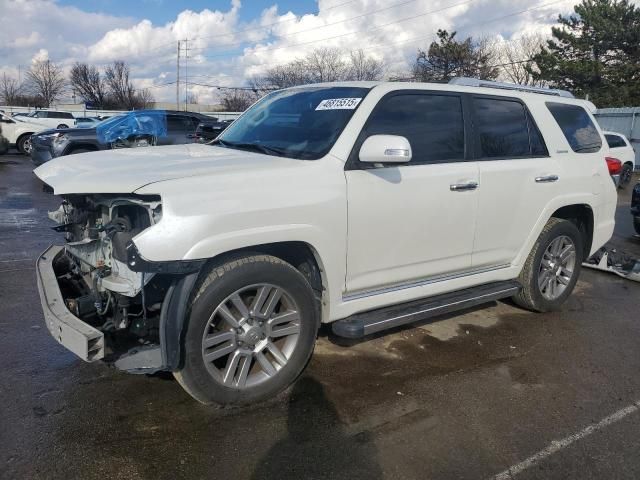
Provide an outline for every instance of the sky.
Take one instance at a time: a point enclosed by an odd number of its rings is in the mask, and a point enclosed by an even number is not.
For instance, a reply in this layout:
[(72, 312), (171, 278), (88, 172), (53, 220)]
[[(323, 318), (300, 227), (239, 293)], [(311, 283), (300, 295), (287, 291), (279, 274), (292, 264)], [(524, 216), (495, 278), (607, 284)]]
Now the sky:
[(493, 37), (504, 41), (530, 32), (548, 35), (559, 14), (568, 15), (577, 0), (227, 0), (0, 0), (0, 71), (18, 77), (37, 59), (49, 59), (67, 70), (76, 62), (87, 62), (101, 68), (115, 60), (124, 60), (130, 64), (134, 84), (139, 88), (149, 88), (158, 101), (175, 101), (177, 41), (187, 39), (189, 48), (187, 62), (182, 51), (181, 78), (188, 74), (190, 94), (196, 95), (201, 103), (216, 103), (220, 91), (215, 86), (244, 86), (249, 77), (263, 73), (267, 68), (284, 64), (320, 47), (338, 47), (347, 52), (362, 48), (366, 54), (385, 62), (388, 75), (406, 72), (419, 47), (426, 49), (439, 28), (458, 31), (458, 37)]

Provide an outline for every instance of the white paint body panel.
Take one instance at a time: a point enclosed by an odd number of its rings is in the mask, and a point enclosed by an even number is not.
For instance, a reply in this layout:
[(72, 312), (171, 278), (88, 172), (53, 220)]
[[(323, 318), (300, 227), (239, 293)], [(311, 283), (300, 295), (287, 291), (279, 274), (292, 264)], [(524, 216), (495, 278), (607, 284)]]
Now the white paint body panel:
[(611, 156), (620, 160), (622, 164), (629, 163), (633, 166), (633, 170), (635, 170), (635, 152), (628, 139), (625, 135), (616, 132), (608, 131), (604, 131), (603, 134), (610, 134), (615, 135), (621, 137), (624, 141), (626, 145), (625, 147), (620, 147), (610, 148)]
[[(604, 160), (605, 150), (592, 154), (574, 154), (545, 105), (546, 101), (575, 104), (580, 101), (537, 94), (445, 85), (365, 82), (357, 85), (371, 88), (327, 156), (310, 162), (204, 145), (183, 145), (98, 152), (56, 158), (35, 170), (36, 175), (53, 187), (56, 194), (85, 193), (128, 193), (161, 195), (163, 210), (162, 220), (133, 238), (142, 256), (154, 261), (210, 258), (231, 250), (275, 242), (298, 241), (309, 244), (320, 266), (325, 287), (323, 302), (323, 322), (333, 321), (363, 311), (490, 282), (516, 278), (537, 237), (552, 213), (565, 205), (587, 204), (594, 213), (593, 253), (611, 237), (617, 196)], [(520, 98), (526, 103), (546, 142), (550, 158), (427, 165), (395, 165), (372, 170), (345, 170), (345, 163), (369, 114), (382, 96), (396, 89), (441, 90)], [(480, 184), (476, 191), (452, 192), (449, 184), (476, 181)], [(560, 181), (550, 184), (536, 184), (535, 176), (557, 174)]]
[(26, 122), (15, 120), (8, 116), (0, 113), (3, 118), (9, 120), (9, 123), (1, 123), (0, 125), (2, 129), (2, 135), (8, 140), (10, 144), (15, 145), (20, 137), (25, 134), (31, 134), (39, 132), (46, 128), (41, 125), (29, 122)]

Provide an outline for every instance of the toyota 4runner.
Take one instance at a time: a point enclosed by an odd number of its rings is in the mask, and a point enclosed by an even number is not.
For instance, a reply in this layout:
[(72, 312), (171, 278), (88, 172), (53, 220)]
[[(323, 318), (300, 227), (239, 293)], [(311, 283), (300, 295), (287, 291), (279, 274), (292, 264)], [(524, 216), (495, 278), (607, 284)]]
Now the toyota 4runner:
[(303, 86), (270, 93), (250, 108), (212, 143), (107, 151), (56, 158), (34, 172), (63, 202), (50, 216), (67, 239), (65, 245), (50, 247), (37, 261), (37, 278), (46, 323), (54, 338), (85, 361), (104, 360), (134, 374), (169, 370), (194, 398), (205, 403), (248, 403), (275, 395), (294, 381), (310, 359), (320, 323), (331, 323), (334, 334), (354, 339), (451, 311), (509, 297), (526, 309), (542, 312), (558, 309), (574, 289), (583, 261), (612, 237), (617, 193), (607, 170), (605, 140), (586, 104), (566, 92), (456, 78), (450, 85), (410, 83), (358, 82)]

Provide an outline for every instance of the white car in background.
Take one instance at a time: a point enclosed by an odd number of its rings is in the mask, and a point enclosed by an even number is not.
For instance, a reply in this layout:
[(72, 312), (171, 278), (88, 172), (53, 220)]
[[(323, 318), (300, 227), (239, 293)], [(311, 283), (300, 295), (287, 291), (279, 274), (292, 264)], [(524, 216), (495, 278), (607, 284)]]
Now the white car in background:
[(45, 129), (43, 126), (35, 123), (15, 119), (5, 114), (0, 113), (0, 124), (2, 127), (2, 134), (8, 141), (11, 146), (15, 146), (22, 154), (30, 154), (31, 150), (31, 135)]
[(622, 134), (615, 132), (605, 131), (604, 134), (612, 155), (620, 161), (622, 165), (622, 169), (620, 175), (620, 181), (619, 186), (622, 187), (626, 186), (631, 180), (632, 174), (635, 169), (635, 151), (626, 137)]
[(39, 124), (50, 129), (66, 129), (75, 126), (75, 119), (73, 115), (68, 112), (48, 110), (39, 110), (29, 114), (28, 116), (22, 117), (19, 119), (26, 121)]

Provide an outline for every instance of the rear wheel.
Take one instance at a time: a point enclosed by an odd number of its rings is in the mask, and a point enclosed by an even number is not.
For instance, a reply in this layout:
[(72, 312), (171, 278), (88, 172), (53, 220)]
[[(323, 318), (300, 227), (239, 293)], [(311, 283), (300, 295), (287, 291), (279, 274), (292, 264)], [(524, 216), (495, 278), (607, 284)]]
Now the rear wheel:
[(30, 155), (32, 150), (31, 134), (25, 134), (20, 137), (17, 142), (16, 146), (19, 152), (23, 154)]
[(583, 246), (582, 236), (575, 224), (567, 220), (555, 218), (551, 218), (541, 233), (526, 261), (519, 278), (523, 288), (513, 299), (518, 305), (534, 311), (543, 312), (557, 310), (571, 293), (575, 286), (581, 269)]
[(192, 301), (184, 342), (184, 367), (174, 375), (185, 390), (202, 403), (250, 403), (274, 396), (293, 382), (303, 370), (312, 353), (318, 328), (318, 321), (313, 291), (304, 276), (291, 265), (275, 257), (264, 255), (252, 255), (232, 259), (214, 266), (196, 289), (197, 293)]
[(60, 124), (55, 128), (60, 129), (65, 129), (69, 128), (67, 124)]

